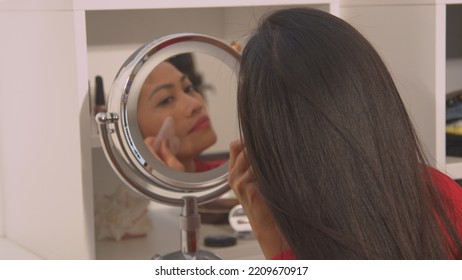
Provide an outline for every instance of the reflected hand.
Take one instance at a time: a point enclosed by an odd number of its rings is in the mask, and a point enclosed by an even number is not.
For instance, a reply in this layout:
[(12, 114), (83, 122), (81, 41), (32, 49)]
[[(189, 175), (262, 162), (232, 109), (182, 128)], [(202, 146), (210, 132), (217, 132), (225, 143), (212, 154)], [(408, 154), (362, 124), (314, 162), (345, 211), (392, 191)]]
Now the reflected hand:
[(169, 167), (178, 171), (180, 171), (184, 172), (185, 168), (183, 164), (179, 161), (169, 148), (169, 145), (168, 140), (162, 140), (158, 149), (157, 152), (153, 145), (155, 141), (156, 138), (152, 136), (149, 137), (145, 138), (144, 141), (151, 153), (160, 161)]
[(230, 153), (228, 181), (237, 198), (240, 202), (250, 222), (253, 232), (259, 243), (266, 258), (269, 259), (273, 257), (283, 249), (284, 251), (288, 247), (283, 236), (282, 236), (272, 215), (265, 201), (260, 193), (251, 168), (247, 160), (244, 143), (238, 140), (230, 144)]

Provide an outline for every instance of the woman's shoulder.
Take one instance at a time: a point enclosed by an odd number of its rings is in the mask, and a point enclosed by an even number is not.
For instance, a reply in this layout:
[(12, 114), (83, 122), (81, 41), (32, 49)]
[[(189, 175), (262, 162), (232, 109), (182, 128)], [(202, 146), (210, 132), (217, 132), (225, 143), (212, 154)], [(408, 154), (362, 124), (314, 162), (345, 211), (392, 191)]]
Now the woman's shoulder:
[(282, 251), (278, 253), (278, 254), (273, 257), (272, 256), (272, 260), (294, 260), (296, 259), (295, 256), (291, 250), (285, 250), (287, 251)]
[(450, 209), (448, 206), (448, 212), (453, 221), (457, 231), (459, 232), (460, 236), (462, 236), (462, 187), (455, 181), (445, 174), (433, 168), (428, 168), (433, 181), (440, 191), (446, 195), (449, 200), (450, 204)]

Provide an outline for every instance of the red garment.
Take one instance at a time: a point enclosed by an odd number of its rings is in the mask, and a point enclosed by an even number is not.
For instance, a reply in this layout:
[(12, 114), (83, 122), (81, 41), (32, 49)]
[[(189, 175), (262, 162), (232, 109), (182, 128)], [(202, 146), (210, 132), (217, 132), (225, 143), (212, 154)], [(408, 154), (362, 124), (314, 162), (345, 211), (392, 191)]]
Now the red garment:
[(222, 164), (226, 162), (226, 160), (207, 161), (203, 161), (195, 160), (196, 172), (204, 172), (213, 169), (222, 165)]
[(274, 260), (296, 260), (296, 258), (292, 251), (290, 250), (285, 250), (287, 251), (280, 252), (275, 256), (271, 259)]
[(430, 173), (433, 177), (434, 182), (441, 188), (452, 202), (454, 206), (454, 216), (451, 216), (455, 224), (456, 228), (461, 236), (462, 238), (462, 187), (453, 180), (446, 175), (434, 169), (430, 169)]
[[(435, 184), (440, 187), (443, 192), (449, 197), (452, 202), (454, 206), (453, 212), (450, 211), (450, 215), (458, 232), (460, 237), (462, 238), (462, 187), (453, 180), (446, 175), (433, 168), (429, 168), (429, 171)], [(275, 260), (295, 260), (296, 258), (291, 250), (287, 250), (279, 253), (271, 259)], [(458, 256), (458, 259), (462, 258), (462, 256)]]
[[(449, 210), (449, 216), (453, 222), (456, 229), (458, 233), (460, 238), (462, 238), (462, 187), (453, 180), (446, 175), (434, 169), (429, 169), (431, 175), (433, 180), (437, 186), (439, 186), (441, 191), (451, 200), (454, 208)], [(462, 259), (462, 254), (457, 256), (450, 256), (451, 259)]]

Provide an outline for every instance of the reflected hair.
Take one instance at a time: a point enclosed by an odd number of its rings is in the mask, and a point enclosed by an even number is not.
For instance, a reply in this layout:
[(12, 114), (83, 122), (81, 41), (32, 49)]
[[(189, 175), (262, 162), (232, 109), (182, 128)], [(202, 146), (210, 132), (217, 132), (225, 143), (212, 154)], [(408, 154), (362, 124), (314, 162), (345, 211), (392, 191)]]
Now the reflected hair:
[(184, 53), (168, 58), (168, 62), (172, 63), (177, 69), (188, 77), (193, 85), (199, 88), (200, 87), (202, 86), (202, 76), (197, 72), (194, 61), (192, 53)]
[(450, 203), (435, 186), (427, 169), (428, 163), (402, 101), (389, 72), (378, 54), (368, 41), (348, 23), (326, 12), (307, 8), (292, 8), (274, 12), (263, 19), (248, 41), (243, 51), (239, 76), (238, 95), (238, 113), (241, 135), (245, 142), (247, 155), (261, 193), (268, 205), (281, 231), (297, 258), (302, 259), (445, 259), (462, 252), (461, 241), (445, 207)]

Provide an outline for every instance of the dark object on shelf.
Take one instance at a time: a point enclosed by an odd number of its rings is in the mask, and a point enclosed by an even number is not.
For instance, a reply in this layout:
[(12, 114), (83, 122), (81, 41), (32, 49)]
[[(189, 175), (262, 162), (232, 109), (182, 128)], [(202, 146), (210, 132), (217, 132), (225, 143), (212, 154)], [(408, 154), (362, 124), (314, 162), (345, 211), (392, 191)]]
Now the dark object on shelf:
[(231, 246), (236, 245), (237, 241), (237, 238), (233, 236), (227, 235), (218, 235), (216, 236), (206, 236), (204, 240), (204, 242), (205, 246), (212, 247), (227, 247)]
[(459, 131), (462, 124), (461, 122), (462, 118), (462, 90), (461, 90), (446, 94), (446, 155), (451, 156), (462, 157), (462, 136)]
[(462, 135), (454, 134), (448, 134), (447, 132), (446, 137), (446, 155), (451, 156), (462, 157)]
[(217, 199), (217, 200), (198, 206), (198, 210), (201, 216), (201, 222), (205, 224), (228, 224), (228, 216), (231, 209), (239, 203), (237, 199)]
[(96, 76), (95, 79), (95, 115), (100, 112), (106, 112), (107, 110), (106, 104), (105, 101), (105, 95), (103, 81), (101, 76)]
[(446, 95), (446, 123), (451, 122), (453, 121), (462, 119), (462, 90), (460, 90)]

